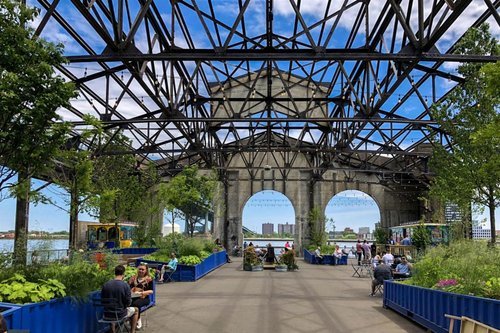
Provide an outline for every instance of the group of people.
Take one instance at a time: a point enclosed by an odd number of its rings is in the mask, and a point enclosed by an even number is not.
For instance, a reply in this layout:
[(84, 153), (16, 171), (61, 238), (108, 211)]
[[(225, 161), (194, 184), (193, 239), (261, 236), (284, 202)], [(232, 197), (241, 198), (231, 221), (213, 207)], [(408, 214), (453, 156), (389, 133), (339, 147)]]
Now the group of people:
[[(142, 329), (142, 322), (140, 316), (142, 307), (146, 306), (151, 302), (150, 297), (153, 293), (153, 280), (149, 273), (148, 267), (144, 264), (140, 264), (137, 268), (137, 274), (133, 276), (126, 282), (124, 281), (125, 269), (123, 265), (116, 266), (114, 272), (115, 278), (105, 283), (102, 288), (101, 292), (101, 296), (104, 306), (103, 318), (111, 321), (123, 318), (130, 320), (131, 333), (133, 333), (138, 329)], [(112, 331), (114, 332), (115, 328), (112, 324)]]
[[(348, 255), (348, 252), (345, 246), (344, 249), (340, 249), (339, 245), (335, 245), (335, 248), (332, 254), (332, 255), (334, 259), (334, 264), (337, 265), (339, 261), (342, 257), (344, 255)], [(322, 264), (324, 258), (322, 254), (321, 253), (321, 248), (322, 247), (318, 246), (315, 251), (315, 256), (318, 262), (318, 263)]]
[[(378, 262), (373, 261), (374, 269), (373, 273), (372, 288), (370, 296), (374, 296), (377, 286), (382, 285), (384, 280), (389, 280), (394, 278), (398, 279), (410, 277), (411, 273), (412, 265), (408, 262), (408, 258), (405, 256), (395, 258), (391, 253), (384, 252), (382, 256)], [(378, 253), (376, 257), (380, 257)]]

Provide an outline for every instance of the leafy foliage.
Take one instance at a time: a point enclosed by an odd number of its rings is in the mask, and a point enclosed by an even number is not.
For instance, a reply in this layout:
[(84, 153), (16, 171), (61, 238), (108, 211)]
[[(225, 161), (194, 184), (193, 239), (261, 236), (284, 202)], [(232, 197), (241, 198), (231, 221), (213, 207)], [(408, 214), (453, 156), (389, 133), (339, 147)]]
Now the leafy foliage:
[(389, 235), (387, 230), (382, 228), (376, 228), (374, 232), (374, 236), (377, 244), (387, 244), (388, 238), (389, 240)]
[(244, 251), (244, 263), (248, 265), (256, 265), (260, 263), (260, 262), (253, 246), (247, 246), (247, 247)]
[[(500, 272), (497, 265), (500, 261), (500, 249), (497, 247), (488, 247), (486, 242), (466, 240), (453, 243), (449, 246), (442, 245), (429, 249), (425, 255), (414, 265), (414, 272), (412, 278), (407, 282), (410, 284), (430, 288), (440, 289), (459, 293), (500, 299)], [(455, 281), (453, 284), (449, 281)]]
[(426, 228), (422, 221), (418, 226), (414, 228), (412, 236), (412, 243), (417, 249), (419, 251), (425, 250), (427, 246), (431, 243), (431, 238), (429, 232)]
[(56, 111), (60, 106), (69, 107), (69, 98), (76, 96), (74, 86), (65, 82), (61, 76), (55, 75), (54, 67), (66, 62), (62, 55), (63, 48), (62, 44), (56, 45), (34, 36), (34, 31), (28, 24), (37, 17), (39, 11), (27, 7), (18, 1), (0, 0), (0, 70), (0, 190), (15, 186), (14, 178), (21, 170), (19, 184), (47, 167), (55, 153), (64, 142), (65, 136), (69, 129), (66, 124), (53, 122), (60, 119)]
[(198, 256), (194, 255), (190, 255), (186, 256), (182, 256), (179, 260), (180, 265), (181, 264), (190, 265), (196, 265), (200, 263), (201, 263), (201, 259)]
[(295, 270), (299, 268), (296, 262), (295, 254), (294, 251), (290, 250), (288, 251), (287, 251), (281, 255), (280, 260), (283, 264), (287, 266), (287, 269), (291, 271)]
[(326, 218), (321, 212), (320, 207), (315, 207), (309, 212), (308, 221), (310, 232), (311, 244), (317, 246), (321, 246), (326, 245), (327, 235), (323, 227)]
[(216, 183), (214, 178), (207, 177), (199, 175), (197, 166), (186, 167), (167, 184), (159, 188), (158, 196), (166, 205), (168, 210), (172, 210), (176, 209), (182, 212), (187, 222), (189, 235), (193, 237), (195, 227), (201, 220), (207, 212), (211, 211), (212, 203), (215, 193), (216, 187)]
[(37, 283), (28, 281), (20, 274), (15, 274), (10, 278), (1, 282), (0, 283), (0, 301), (18, 304), (41, 302), (66, 295), (65, 286), (55, 279), (49, 279), (45, 280), (41, 279)]
[[(466, 209), (471, 202), (489, 207), (490, 212), (492, 243), (495, 243), (495, 219), (494, 210), (499, 204), (500, 182), (500, 157), (498, 153), (500, 146), (500, 123), (499, 106), (500, 98), (497, 91), (500, 62), (493, 64), (463, 63), (458, 68), (458, 72), (464, 77), (465, 82), (450, 92), (442, 102), (432, 108), (432, 114), (443, 130), (451, 136), (453, 143), (452, 150), (447, 149), (439, 144), (435, 145), (434, 155), (431, 160), (431, 168), (437, 175), (433, 181), (430, 194), (445, 202), (450, 201)], [(485, 24), (477, 28), (471, 28), (457, 45), (456, 50), (459, 54), (492, 55), (500, 55), (500, 50), (497, 41), (489, 34), (489, 25)]]

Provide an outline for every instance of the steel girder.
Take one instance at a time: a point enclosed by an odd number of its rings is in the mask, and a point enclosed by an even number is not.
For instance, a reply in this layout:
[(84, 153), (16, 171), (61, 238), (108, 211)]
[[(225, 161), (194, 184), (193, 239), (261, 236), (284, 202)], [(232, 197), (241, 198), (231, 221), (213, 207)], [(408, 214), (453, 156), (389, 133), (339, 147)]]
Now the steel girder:
[[(219, 169), (222, 174), (231, 167), (231, 158), (243, 152), (265, 152), (271, 156), (278, 155), (288, 162), (279, 167), (283, 177), (292, 169), (309, 169), (318, 180), (334, 163), (349, 171), (358, 170), (380, 174), (381, 181), (417, 183), (427, 180), (431, 138), (439, 134), (446, 146), (450, 141), (429, 114), (430, 106), (445, 96), (462, 78), (451, 69), (458, 62), (484, 62), (500, 60), (490, 56), (454, 54), (454, 45), (467, 28), (488, 21), (498, 30), (500, 1), (442, 0), (371, 1), (365, 0), (324, 1), (312, 8), (311, 2), (298, 0), (169, 0), (39, 0), (32, 4), (41, 8), (41, 18), (36, 25), (36, 34), (55, 42), (64, 42), (69, 64), (58, 69), (68, 80), (75, 82), (81, 94), (68, 110), (61, 110), (62, 118), (74, 122), (76, 135), (85, 125), (82, 120), (83, 114), (91, 114), (101, 119), (109, 131), (121, 131), (131, 139), (130, 153), (155, 161), (164, 174), (175, 174), (182, 165), (196, 163), (203, 167)], [(298, 153), (307, 156), (308, 165), (293, 165)], [(247, 172), (261, 167), (244, 158)]]

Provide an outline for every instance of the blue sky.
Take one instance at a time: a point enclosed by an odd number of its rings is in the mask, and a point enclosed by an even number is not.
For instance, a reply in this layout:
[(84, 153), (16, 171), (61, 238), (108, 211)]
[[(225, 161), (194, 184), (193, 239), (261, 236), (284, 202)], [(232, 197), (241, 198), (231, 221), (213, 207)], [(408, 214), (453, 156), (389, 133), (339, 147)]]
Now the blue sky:
[[(337, 231), (349, 226), (356, 230), (362, 226), (368, 226), (373, 229), (373, 224), (380, 219), (377, 205), (368, 198), (353, 195), (349, 200), (350, 193), (344, 193), (332, 199), (324, 214), (335, 221)], [(252, 197), (242, 213), (244, 225), (257, 231), (261, 231), (261, 224), (265, 222), (282, 223), (294, 223), (295, 218), (293, 208), (284, 196), (276, 192), (264, 191)], [(46, 191), (51, 195), (59, 208), (48, 205), (31, 206), (30, 215), (30, 228), (52, 231), (68, 229), (69, 219), (65, 199), (68, 195), (54, 186), (49, 186)], [(104, 49), (105, 44), (86, 21), (70, 1), (61, 1), (57, 7), (70, 22), (79, 22), (72, 27), (99, 53)], [(464, 12), (456, 23), (448, 29), (437, 45), (441, 51), (446, 50), (471, 24), (484, 9), (486, 5), (483, 1), (474, 1)], [(50, 41), (65, 44), (65, 55), (87, 54), (78, 43), (56, 20), (50, 19), (42, 32), (42, 36)], [(274, 32), (289, 37), (292, 33), (293, 8), (288, 0), (275, 0)], [(265, 29), (265, 0), (256, 0), (251, 2), (246, 15), (247, 22), (254, 22), (249, 24), (247, 34), (252, 37), (262, 34)], [(359, 3), (344, 12), (332, 39), (330, 47), (342, 47), (362, 3)], [(181, 5), (194, 35), (192, 40), (197, 48), (211, 47), (208, 39), (195, 12), (187, 13), (185, 7)], [(217, 17), (228, 26), (232, 25), (238, 14), (237, 1), (229, 0), (214, 1)], [(309, 0), (301, 2), (301, 11), (307, 24), (314, 22), (323, 17), (326, 4), (325, 0)], [(0, 202), (0, 230), (14, 229), (15, 200), (9, 199)], [(401, 116), (411, 117), (422, 111), (423, 107), (416, 96), (411, 96), (400, 109)], [(98, 66), (92, 62), (91, 64), (73, 64), (67, 67), (75, 76), (80, 77), (93, 73)], [(134, 117), (139, 109), (130, 99), (124, 98), (118, 109), (125, 116)], [(95, 105), (90, 104), (81, 96), (73, 101), (73, 106), (80, 111), (94, 115)], [(375, 25), (375, 18), (384, 6), (384, 1), (371, 1), (368, 24)], [(145, 52), (147, 46), (145, 28), (138, 29), (136, 47)], [(157, 3), (168, 27), (171, 11), (168, 1)], [(104, 81), (95, 80), (89, 83), (89, 87), (104, 98)], [(438, 96), (442, 95), (454, 83), (438, 78)], [(176, 46), (187, 47), (186, 39), (182, 35), (182, 29), (177, 25), (176, 30)], [(112, 84), (110, 88), (110, 96), (113, 100), (122, 93), (122, 88)], [(421, 136), (414, 137), (411, 134), (398, 143), (403, 147), (410, 145)], [(396, 93), (392, 98), (388, 99), (383, 108), (391, 109), (398, 101)], [(431, 94), (428, 82), (419, 89), (426, 99)], [(443, 64), (442, 70), (450, 72), (455, 71), (456, 63)], [(61, 110), (61, 114), (65, 120), (76, 120), (72, 114), (66, 110)], [(359, 33), (353, 47), (365, 45), (363, 35)], [(432, 0), (424, 0), (426, 16), (431, 8)], [(336, 11), (342, 2), (333, 1), (330, 11)], [(219, 27), (224, 42), (229, 30)], [(316, 38), (321, 30), (317, 28), (311, 30), (311, 34)], [(213, 80), (215, 73), (205, 68), (209, 79)], [(130, 88), (140, 91), (141, 87), (134, 81)], [(45, 11), (41, 10), (42, 15), (33, 23), (34, 28), (40, 22)], [(338, 85), (332, 93), (332, 97), (338, 94), (342, 87)], [(80, 220), (93, 220), (87, 214), (81, 214)], [(207, 5), (206, 1), (199, 1), (199, 6), (206, 10)], [(132, 3), (132, 12), (137, 14), (138, 6)], [(252, 69), (259, 68), (260, 62), (251, 63)], [(414, 70), (414, 78), (418, 79), (422, 73)], [(390, 28), (385, 35), (389, 42), (391, 35)], [(400, 88), (406, 88), (410, 83), (405, 81)], [(409, 23), (414, 29), (417, 22), (413, 20)], [(214, 38), (214, 28), (210, 25), (209, 30)], [(147, 106), (151, 102), (146, 96), (144, 102)], [(352, 63), (347, 62), (345, 66), (349, 70)], [(28, 0), (28, 4), (36, 4), (37, 1)], [(129, 73), (125, 72), (125, 82), (129, 77)], [(492, 30), (497, 36), (499, 30)], [(307, 68), (312, 64), (302, 64)], [(299, 41), (307, 37), (302, 35)], [(380, 68), (383, 73), (386, 68)], [(492, 17), (489, 22), (494, 22)], [(492, 27), (498, 26), (492, 23)]]

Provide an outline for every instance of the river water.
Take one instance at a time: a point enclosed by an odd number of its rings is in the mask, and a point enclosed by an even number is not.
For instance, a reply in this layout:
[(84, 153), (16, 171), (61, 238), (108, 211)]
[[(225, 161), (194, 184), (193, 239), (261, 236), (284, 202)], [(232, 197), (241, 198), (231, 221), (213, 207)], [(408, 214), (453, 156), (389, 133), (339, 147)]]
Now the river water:
[[(69, 239), (29, 239), (28, 242), (28, 251), (39, 250), (65, 250), (69, 248)], [(14, 244), (14, 239), (0, 239), (0, 252), (13, 252)]]

